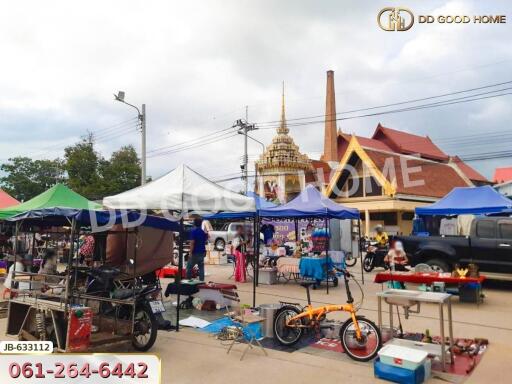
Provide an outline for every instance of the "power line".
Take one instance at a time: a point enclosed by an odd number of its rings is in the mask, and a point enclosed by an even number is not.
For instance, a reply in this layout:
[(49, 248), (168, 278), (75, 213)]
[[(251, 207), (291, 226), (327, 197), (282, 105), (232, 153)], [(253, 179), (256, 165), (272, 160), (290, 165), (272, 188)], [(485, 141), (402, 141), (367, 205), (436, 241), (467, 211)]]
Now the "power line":
[[(479, 90), (491, 88), (512, 83), (512, 79), (511, 81), (501, 82), (473, 88), (451, 92), (446, 93), (438, 95), (409, 100), (398, 102), (377, 106), (363, 108), (344, 111), (336, 113), (336, 115), (348, 114), (353, 113), (378, 109), (407, 104), (439, 98), (465, 93), (471, 92)], [(287, 119), (287, 122), (289, 122), (328, 117), (328, 116), (324, 114), (322, 115), (310, 116), (297, 118)], [(258, 126), (262, 126), (268, 124), (279, 124), (280, 122), (278, 119), (273, 121), (263, 122), (257, 123)], [(498, 92), (498, 90), (494, 91), (489, 92)], [(466, 97), (471, 97), (470, 95)], [(478, 95), (471, 95), (476, 96)]]
[(148, 156), (149, 157), (155, 157), (171, 155), (185, 150), (198, 148), (221, 141), (229, 139), (233, 137), (238, 136), (238, 133), (227, 132), (217, 137), (209, 138), (211, 140), (203, 141), (186, 146), (164, 152), (159, 153)]
[[(512, 94), (512, 92), (508, 92), (500, 94), (481, 97), (475, 97), (471, 99), (467, 99), (467, 97), (447, 100), (446, 101), (433, 103), (410, 107), (385, 111), (354, 116), (330, 119), (331, 120), (324, 120), (312, 121), (300, 123), (293, 123), (287, 125), (290, 127), (294, 127), (305, 126), (315, 124), (322, 124), (328, 121), (340, 121), (357, 119), (362, 118), (371, 117), (390, 114), (399, 113), (432, 108), (458, 104), (480, 100), (487, 99), (504, 96)], [(257, 127), (260, 129), (274, 129), (278, 127), (277, 125), (273, 127)], [(473, 95), (469, 97), (478, 96), (479, 95)]]

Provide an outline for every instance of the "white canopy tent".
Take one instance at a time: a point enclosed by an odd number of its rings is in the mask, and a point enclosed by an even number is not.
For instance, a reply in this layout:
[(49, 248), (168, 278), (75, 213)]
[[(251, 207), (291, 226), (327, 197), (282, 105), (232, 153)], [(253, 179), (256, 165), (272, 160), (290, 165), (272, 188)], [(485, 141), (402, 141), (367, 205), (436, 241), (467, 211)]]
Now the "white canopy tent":
[[(255, 211), (256, 207), (254, 198), (242, 195), (227, 189), (207, 179), (187, 166), (183, 164), (163, 176), (147, 184), (113, 196), (105, 197), (102, 205), (107, 208), (116, 209), (141, 210), (157, 210), (178, 212), (181, 216), (180, 227), (179, 256), (178, 271), (182, 271), (183, 265), (183, 244), (184, 236), (183, 215), (197, 212), (217, 212), (221, 211), (240, 212)], [(179, 330), (180, 294), (178, 289), (176, 329)], [(177, 272), (176, 277), (177, 284), (181, 286), (181, 273)]]
[(255, 211), (254, 199), (229, 190), (211, 181), (196, 172), (187, 166), (182, 164), (163, 176), (147, 184), (122, 193), (104, 198), (103, 205), (108, 208), (117, 209), (135, 209), (140, 210), (144, 209), (186, 212), (203, 211), (214, 212), (223, 211), (236, 212)]

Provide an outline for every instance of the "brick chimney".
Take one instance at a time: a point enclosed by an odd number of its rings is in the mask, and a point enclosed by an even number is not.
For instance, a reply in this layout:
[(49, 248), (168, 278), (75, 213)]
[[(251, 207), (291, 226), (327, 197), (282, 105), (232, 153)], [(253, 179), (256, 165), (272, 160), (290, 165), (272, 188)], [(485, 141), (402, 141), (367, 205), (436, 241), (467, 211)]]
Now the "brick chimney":
[(334, 71), (330, 70), (327, 73), (326, 98), (325, 123), (324, 140), (324, 151), (322, 159), (327, 162), (332, 161), (338, 162), (337, 153), (337, 139), (336, 116), (336, 110), (334, 80)]

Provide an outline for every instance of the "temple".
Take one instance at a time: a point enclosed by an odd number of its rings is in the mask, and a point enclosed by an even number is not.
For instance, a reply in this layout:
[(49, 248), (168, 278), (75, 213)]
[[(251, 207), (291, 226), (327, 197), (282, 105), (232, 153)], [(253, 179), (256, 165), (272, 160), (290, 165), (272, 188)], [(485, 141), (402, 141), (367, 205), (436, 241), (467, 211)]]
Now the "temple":
[(285, 202), (298, 195), (305, 185), (305, 181), (306, 173), (311, 173), (311, 162), (308, 157), (300, 152), (298, 147), (290, 135), (286, 120), (285, 109), (284, 83), (283, 82), (281, 113), (281, 120), (271, 144), (266, 148), (264, 152), (256, 163), (256, 167), (258, 175), (256, 186), (256, 191), (260, 196), (264, 196), (267, 200)]

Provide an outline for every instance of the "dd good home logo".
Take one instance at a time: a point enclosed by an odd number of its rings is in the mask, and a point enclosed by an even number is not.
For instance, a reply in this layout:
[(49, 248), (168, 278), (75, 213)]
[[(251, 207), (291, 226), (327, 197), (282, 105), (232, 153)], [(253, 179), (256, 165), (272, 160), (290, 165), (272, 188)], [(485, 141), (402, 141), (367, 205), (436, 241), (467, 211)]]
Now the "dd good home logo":
[(382, 9), (379, 13), (377, 17), (377, 21), (380, 28), (386, 31), (407, 31), (413, 26), (414, 22), (414, 16), (412, 12), (408, 9), (400, 7), (387, 7)]

